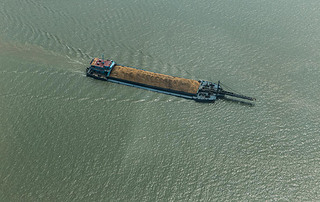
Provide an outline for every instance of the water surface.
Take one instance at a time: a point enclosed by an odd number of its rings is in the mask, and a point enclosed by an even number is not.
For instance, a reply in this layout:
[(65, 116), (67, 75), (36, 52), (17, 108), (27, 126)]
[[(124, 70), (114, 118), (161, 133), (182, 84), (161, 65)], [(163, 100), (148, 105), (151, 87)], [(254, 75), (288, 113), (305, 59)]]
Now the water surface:
[[(320, 4), (317, 0), (303, 1), (282, 1), (276, 2), (247, 0), (241, 1), (154, 1), (120, 1), (99, 0), (91, 1), (3, 0), (0, 4), (0, 98), (0, 201), (174, 201), (273, 200), (319, 200), (320, 162), (319, 116), (320, 40)], [(119, 63), (161, 73), (193, 79), (202, 79), (216, 82), (220, 80), (236, 91), (258, 98), (254, 107), (222, 100), (211, 104), (204, 104), (143, 90), (95, 80), (85, 76), (85, 69), (92, 58), (103, 54)]]

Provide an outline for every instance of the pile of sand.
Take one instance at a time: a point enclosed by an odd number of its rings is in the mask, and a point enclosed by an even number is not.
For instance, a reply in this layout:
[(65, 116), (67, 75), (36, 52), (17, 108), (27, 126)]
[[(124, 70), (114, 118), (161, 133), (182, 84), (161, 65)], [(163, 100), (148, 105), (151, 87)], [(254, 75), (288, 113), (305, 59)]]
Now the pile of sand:
[(116, 78), (129, 81), (148, 85), (172, 90), (185, 92), (187, 93), (196, 94), (199, 87), (199, 82), (195, 80), (187, 79), (156, 73), (151, 72), (137, 69), (123, 66), (120, 66), (116, 65), (112, 70), (110, 77)]

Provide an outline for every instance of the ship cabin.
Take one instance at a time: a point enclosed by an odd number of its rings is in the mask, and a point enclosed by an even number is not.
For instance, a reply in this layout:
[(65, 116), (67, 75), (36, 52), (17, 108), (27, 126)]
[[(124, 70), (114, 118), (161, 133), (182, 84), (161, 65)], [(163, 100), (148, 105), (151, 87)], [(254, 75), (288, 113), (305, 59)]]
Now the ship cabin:
[(110, 60), (105, 60), (97, 58), (93, 58), (90, 64), (91, 65), (90, 70), (101, 74), (106, 74), (106, 76), (109, 76), (111, 72), (112, 68), (117, 64), (114, 61)]

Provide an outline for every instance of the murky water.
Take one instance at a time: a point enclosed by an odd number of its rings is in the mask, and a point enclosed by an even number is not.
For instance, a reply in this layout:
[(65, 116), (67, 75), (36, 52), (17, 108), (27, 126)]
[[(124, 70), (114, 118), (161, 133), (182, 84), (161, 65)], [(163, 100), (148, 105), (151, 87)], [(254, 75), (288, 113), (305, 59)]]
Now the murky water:
[[(276, 200), (319, 200), (320, 157), (320, 91), (318, 87), (320, 74), (320, 2), (315, 0), (305, 1), (282, 1), (278, 2), (246, 0), (242, 1), (166, 1), (120, 1), (96, 0), (92, 1), (2, 0), (0, 6), (0, 201), (173, 201)], [(103, 54), (121, 64), (133, 66), (156, 72), (193, 79), (202, 79), (216, 82), (220, 80), (236, 91), (258, 98), (254, 107), (223, 100), (210, 104), (204, 104), (156, 93), (87, 78), (84, 71), (92, 58)]]

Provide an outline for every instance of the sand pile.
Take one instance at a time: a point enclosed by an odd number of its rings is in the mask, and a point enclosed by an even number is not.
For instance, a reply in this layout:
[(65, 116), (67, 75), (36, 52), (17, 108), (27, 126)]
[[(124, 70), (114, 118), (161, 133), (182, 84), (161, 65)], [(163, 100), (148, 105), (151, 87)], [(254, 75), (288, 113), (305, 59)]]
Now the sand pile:
[(112, 70), (110, 77), (121, 79), (129, 81), (148, 85), (172, 90), (185, 92), (187, 93), (196, 94), (199, 87), (199, 82), (195, 80), (187, 79), (156, 73), (146, 71), (128, 67), (120, 66), (116, 65)]

